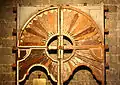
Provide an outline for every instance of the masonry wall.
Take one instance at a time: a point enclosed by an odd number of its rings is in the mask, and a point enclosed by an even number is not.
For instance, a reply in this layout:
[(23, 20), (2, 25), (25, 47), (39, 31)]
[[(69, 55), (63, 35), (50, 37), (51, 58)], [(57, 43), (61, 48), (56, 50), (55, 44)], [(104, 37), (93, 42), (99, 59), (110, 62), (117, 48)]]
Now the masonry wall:
[[(107, 81), (106, 85), (120, 85), (120, 45), (120, 0), (0, 0), (0, 85), (15, 85), (16, 75), (16, 71), (12, 69), (11, 65), (14, 63), (15, 63), (15, 55), (16, 54), (12, 53), (12, 47), (16, 45), (16, 37), (12, 35), (13, 28), (14, 29), (16, 29), (16, 20), (15, 22), (16, 13), (13, 13), (13, 7), (16, 7), (17, 2), (18, 3), (25, 6), (32, 6), (39, 5), (44, 6), (42, 5), (60, 4), (81, 4), (85, 3), (92, 4), (99, 4), (102, 2), (108, 7), (109, 11), (110, 12), (106, 12), (106, 14), (105, 27), (109, 29), (109, 34), (110, 35), (106, 36), (106, 43), (108, 43), (109, 47), (109, 56), (107, 56), (109, 64), (109, 69), (107, 69), (107, 73), (106, 75)], [(70, 82), (69, 85), (98, 85), (98, 84), (89, 71), (83, 70), (79, 70), (81, 71), (76, 72)], [(37, 76), (39, 73), (39, 71), (36, 71), (32, 73), (29, 78), (26, 82), (25, 85), (32, 85), (32, 82), (33, 78), (37, 78)], [(48, 79), (47, 84), (47, 85), (51, 85), (50, 81)], [(47, 78), (45, 74), (41, 77)]]

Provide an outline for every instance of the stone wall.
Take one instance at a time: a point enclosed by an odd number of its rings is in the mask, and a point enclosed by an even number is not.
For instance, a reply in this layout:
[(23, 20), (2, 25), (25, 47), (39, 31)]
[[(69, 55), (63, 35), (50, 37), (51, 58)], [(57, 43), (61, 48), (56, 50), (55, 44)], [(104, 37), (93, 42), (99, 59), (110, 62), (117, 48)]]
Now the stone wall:
[[(81, 4), (85, 3), (92, 4), (99, 4), (102, 2), (108, 7), (109, 11), (110, 12), (106, 12), (106, 14), (105, 27), (109, 29), (109, 34), (110, 35), (106, 36), (106, 43), (108, 43), (109, 47), (109, 56), (107, 56), (109, 64), (109, 69), (107, 69), (106, 74), (107, 72), (106, 78), (107, 76), (107, 84), (105, 85), (119, 85), (120, 83), (120, 66), (119, 68), (120, 62), (120, 0), (0, 0), (0, 85), (16, 85), (15, 80), (16, 82), (16, 71), (12, 69), (11, 65), (14, 63), (15, 63), (15, 54), (12, 53), (12, 47), (16, 45), (16, 40), (15, 36), (12, 36), (12, 32), (16, 27), (16, 23), (15, 19), (16, 15), (17, 14), (13, 13), (13, 7), (16, 7), (17, 2), (18, 3), (25, 6), (30, 6), (39, 5), (44, 6), (42, 5), (60, 4)], [(97, 83), (89, 71), (83, 70), (76, 72), (70, 82), (69, 85), (98, 85)], [(31, 85), (32, 83), (32, 79), (37, 76), (38, 72), (34, 72), (30, 75), (29, 80), (27, 80), (25, 84), (27, 85)], [(47, 85), (50, 85), (50, 81), (47, 81)], [(46, 79), (46, 76), (42, 76), (45, 77)]]

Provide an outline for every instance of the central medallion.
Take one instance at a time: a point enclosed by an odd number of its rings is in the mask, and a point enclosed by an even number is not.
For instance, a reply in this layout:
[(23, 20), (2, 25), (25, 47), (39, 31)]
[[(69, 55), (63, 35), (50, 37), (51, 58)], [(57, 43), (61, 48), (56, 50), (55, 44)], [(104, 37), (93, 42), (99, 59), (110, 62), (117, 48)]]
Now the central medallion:
[(69, 60), (74, 54), (74, 42), (73, 38), (68, 35), (65, 34), (61, 35), (63, 38), (63, 45), (61, 46), (58, 45), (58, 39), (59, 35), (55, 34), (56, 35), (51, 36), (48, 40), (46, 44), (47, 48), (46, 47), (46, 52), (47, 56), (51, 58), (52, 60), (57, 62), (58, 58), (57, 55), (58, 57), (58, 50), (63, 50), (63, 56), (62, 60), (65, 61)]

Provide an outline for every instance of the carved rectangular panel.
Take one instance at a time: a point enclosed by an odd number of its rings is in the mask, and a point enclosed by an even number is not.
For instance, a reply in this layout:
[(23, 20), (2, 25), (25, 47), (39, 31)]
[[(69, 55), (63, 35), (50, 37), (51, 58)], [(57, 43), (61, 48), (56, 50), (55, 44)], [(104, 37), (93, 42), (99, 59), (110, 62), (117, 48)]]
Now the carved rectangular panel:
[[(17, 24), (18, 22), (17, 29), (17, 40), (18, 53), (17, 64), (17, 83), (18, 85), (22, 82), (25, 81), (26, 77), (29, 76), (33, 69), (37, 69), (42, 70), (39, 68), (43, 68), (47, 75), (49, 75), (51, 79), (55, 82), (57, 82), (57, 85), (63, 85), (64, 82), (69, 79), (69, 78), (77, 67), (82, 66), (84, 66), (90, 69), (92, 74), (96, 77), (96, 79), (102, 83), (102, 85), (104, 85), (104, 21), (103, 6), (101, 3), (100, 5), (92, 6), (91, 5), (85, 6), (80, 5), (76, 6), (60, 5), (51, 6), (43, 9), (43, 7), (26, 7), (24, 6), (18, 7), (18, 17)], [(34, 80), (34, 85), (37, 81), (41, 81), (39, 80)]]

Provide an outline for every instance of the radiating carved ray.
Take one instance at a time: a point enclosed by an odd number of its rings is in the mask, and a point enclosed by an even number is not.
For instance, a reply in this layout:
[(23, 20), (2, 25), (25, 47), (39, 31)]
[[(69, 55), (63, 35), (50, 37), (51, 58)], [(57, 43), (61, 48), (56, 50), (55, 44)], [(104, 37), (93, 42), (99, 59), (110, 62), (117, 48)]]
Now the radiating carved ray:
[[(50, 31), (49, 26), (48, 19), (47, 15), (46, 15), (42, 13), (43, 14), (42, 17), (38, 16), (37, 17), (37, 18), (40, 23), (38, 24), (41, 24), (44, 29), (43, 30), (47, 32), (48, 33)], [(41, 29), (41, 30), (42, 30), (43, 29)]]
[[(44, 26), (45, 26), (48, 33), (53, 33), (53, 29), (52, 31), (53, 28), (50, 28), (49, 25), (48, 18), (49, 20), (48, 14), (46, 15), (44, 14), (41, 21), (43, 22)], [(47, 13), (49, 13), (48, 10)]]
[(95, 28), (94, 28), (90, 26), (86, 28), (81, 30), (77, 33), (73, 35), (73, 36), (77, 38), (77, 37), (82, 36), (83, 36), (90, 33), (95, 31)]
[[(37, 16), (39, 17), (37, 17), (39, 24), (41, 24), (41, 25), (44, 29), (41, 28), (41, 30), (48, 34), (48, 28), (44, 21), (44, 18), (42, 17)], [(45, 16), (45, 15), (44, 14), (44, 16)]]
[(70, 24), (70, 26), (68, 30), (68, 34), (69, 33), (74, 25), (78, 19), (79, 15), (78, 17), (78, 13), (76, 13), (73, 18)]
[[(76, 33), (71, 36), (77, 37), (78, 35), (78, 38), (80, 34), (90, 30), (92, 31), (89, 32), (95, 31), (90, 29), (94, 28), (90, 26), (88, 26), (80, 30)], [(86, 32), (86, 34), (87, 34), (87, 33)]]
[(62, 80), (64, 77), (64, 80), (67, 76), (66, 73), (67, 75), (66, 69), (67, 68), (63, 67), (64, 68), (62, 72)]
[(38, 32), (40, 29), (40, 31), (45, 33), (47, 36), (48, 33), (46, 29), (42, 26), (40, 21), (37, 19), (38, 20), (33, 20), (33, 23), (31, 24), (30, 25), (31, 28), (36, 28), (34, 27), (39, 28)]
[(70, 74), (71, 76), (72, 68), (71, 70), (70, 66), (68, 62), (65, 62), (64, 65), (64, 69), (63, 74), (65, 74), (61, 77), (63, 77), (63, 81), (67, 81), (65, 80), (69, 79)]
[(57, 81), (57, 64), (53, 62), (50, 64), (49, 70), (50, 72), (55, 78)]
[(33, 45), (31, 46), (36, 45), (43, 45), (43, 42), (45, 45), (46, 39), (43, 38), (35, 35), (28, 32), (24, 32), (26, 33), (23, 32), (23, 35), (21, 36), (21, 40), (24, 41), (19, 44), (23, 44), (26, 45), (24, 44), (29, 45)]
[[(101, 61), (100, 60), (96, 60), (95, 56), (94, 58), (90, 53), (85, 53), (81, 51), (79, 51), (83, 54), (78, 54), (82, 56), (84, 55), (84, 57), (93, 61), (101, 63)], [(89, 55), (92, 57), (87, 57)], [(86, 54), (87, 54), (87, 55), (86, 56)]]
[(52, 12), (48, 12), (48, 17), (47, 15), (48, 18), (49, 28), (52, 29), (52, 30), (54, 34), (57, 33), (57, 29), (56, 31), (57, 27), (57, 13), (56, 12), (50, 13)]
[(40, 34), (31, 28), (27, 28), (26, 31), (34, 35), (44, 38), (47, 38), (45, 36)]
[(97, 45), (101, 44), (101, 42), (97, 40), (90, 40), (91, 38), (89, 40), (87, 39), (83, 42), (81, 42), (81, 45)]
[(73, 46), (69, 45), (71, 46), (64, 46), (64, 49), (69, 49), (82, 50), (90, 50), (88, 49), (93, 48), (104, 47), (101, 45), (79, 45)]
[(93, 32), (92, 32), (88, 34), (85, 34), (81, 35), (83, 34), (79, 35), (79, 38), (78, 36), (74, 39), (78, 41), (79, 40), (87, 39), (93, 36), (99, 32), (95, 31)]
[[(92, 54), (88, 51), (90, 50), (77, 50), (75, 51), (79, 53), (80, 51), (81, 55), (87, 56), (86, 57), (93, 60), (94, 61), (96, 61), (94, 57), (90, 55)], [(99, 61), (98, 60), (98, 62), (99, 62)]]
[(69, 33), (71, 34), (75, 34), (76, 31), (75, 30), (79, 28), (80, 24), (79, 19), (80, 21), (80, 17), (79, 17), (74, 25)]
[(65, 62), (64, 65), (65, 68), (67, 68), (67, 71), (70, 72), (71, 72), (71, 69), (68, 62)]
[(76, 20), (76, 25), (74, 25), (71, 31), (70, 32), (70, 33), (75, 34), (78, 32), (80, 31), (78, 30), (81, 30), (85, 28), (86, 28), (86, 25), (88, 27), (89, 26), (93, 23), (89, 20), (83, 15), (79, 14), (79, 17), (77, 21)]
[(56, 64), (53, 71), (53, 74), (56, 80), (57, 80), (58, 74), (58, 69), (57, 71), (58, 67), (57, 66), (59, 65)]
[(89, 51), (90, 53), (97, 61), (101, 61), (102, 62), (104, 58), (103, 52), (104, 54), (103, 48), (93, 48), (95, 49), (90, 49)]
[(42, 61), (40, 62), (43, 66), (44, 65), (48, 62), (48, 58), (46, 57), (44, 57)]
[(26, 34), (30, 34), (28, 36), (26, 35), (22, 38), (20, 38), (24, 41), (28, 41), (35, 42), (39, 42), (43, 40), (46, 40), (38, 36), (34, 36), (33, 34), (28, 33)]
[(46, 44), (43, 42), (38, 43), (40, 42), (21, 42), (20, 45), (26, 46), (30, 45), (28, 46), (34, 46), (32, 45), (39, 46), (41, 45), (42, 46)]
[[(77, 53), (76, 53), (80, 58), (82, 60), (88, 64), (91, 65), (100, 70), (103, 70), (101, 68), (103, 67), (99, 64), (102, 64), (94, 61), (95, 60), (90, 59), (85, 56), (81, 55)], [(86, 59), (87, 59), (87, 60), (86, 61)], [(95, 65), (96, 64), (98, 65)], [(99, 66), (99, 67), (98, 68), (98, 66)]]
[(63, 10), (63, 27), (64, 33), (68, 33), (68, 31), (70, 27), (70, 23), (71, 23), (74, 16), (76, 12), (75, 12), (71, 10), (71, 12), (67, 11), (67, 9), (63, 9), (62, 12)]
[(48, 59), (48, 62), (46, 63), (45, 64), (46, 67), (50, 67), (49, 66), (52, 62), (52, 60)]
[[(93, 66), (91, 66), (92, 72), (94, 76), (95, 74), (95, 76), (97, 79), (98, 80), (102, 82), (103, 83), (104, 81), (104, 75), (102, 71), (100, 71), (104, 69), (103, 68), (100, 70), (96, 68)], [(103, 85), (105, 84), (101, 84)]]
[(63, 74), (63, 77), (62, 75), (64, 82), (67, 78), (68, 80), (68, 75), (70, 75), (69, 71), (67, 70), (69, 70), (67, 66), (69, 66), (64, 64), (63, 67), (63, 72), (62, 70)]
[(77, 56), (73, 58), (79, 63), (84, 63), (84, 61), (83, 61), (79, 58)]
[(44, 15), (48, 15), (48, 11), (46, 11), (45, 10)]
[(52, 65), (53, 67), (52, 63), (54, 62), (50, 63), (49, 67), (48, 68), (51, 74), (52, 70)]
[(75, 64), (76, 66), (79, 62), (74, 58), (76, 57), (71, 58), (71, 59)]
[[(20, 63), (20, 67), (24, 69), (29, 68), (29, 66), (34, 65), (32, 64), (39, 62), (42, 58), (43, 60), (44, 56), (39, 56), (41, 57), (35, 57), (31, 59), (30, 58), (28, 62), (27, 60), (25, 61)], [(24, 63), (25, 62), (27, 63)]]
[[(82, 40), (78, 40), (76, 39), (75, 43), (79, 45), (79, 44), (82, 45), (101, 45), (102, 38), (101, 40), (100, 37), (100, 36), (97, 32), (96, 34), (92, 36)], [(81, 37), (81, 39), (82, 39), (82, 38)]]
[(70, 59), (68, 62), (71, 69), (72, 71), (74, 67), (71, 63), (70, 61)]

